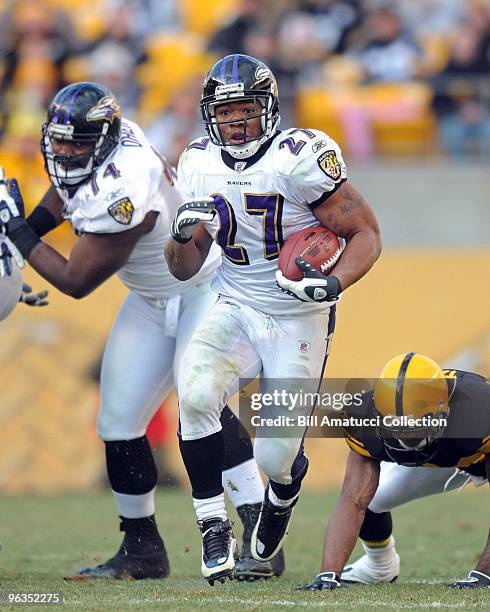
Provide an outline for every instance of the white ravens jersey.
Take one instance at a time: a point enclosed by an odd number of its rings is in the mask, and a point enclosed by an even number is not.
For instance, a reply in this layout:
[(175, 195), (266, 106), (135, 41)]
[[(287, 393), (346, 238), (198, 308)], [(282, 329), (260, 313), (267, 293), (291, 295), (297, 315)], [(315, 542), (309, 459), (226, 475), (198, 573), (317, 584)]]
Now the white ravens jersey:
[(312, 211), (346, 180), (346, 170), (339, 146), (323, 132), (317, 130), (291, 129), (277, 134), (250, 159), (236, 160), (222, 148), (211, 143), (209, 138), (201, 138), (191, 143), (181, 156), (178, 169), (179, 184), (187, 198), (214, 196), (217, 214), (213, 222), (206, 224), (206, 229), (223, 250), (222, 264), (211, 286), (221, 295), (232, 297), (260, 311), (274, 315), (292, 315), (323, 311), (329, 306), (319, 303), (305, 303), (281, 291), (276, 285), (275, 276), (280, 249), (289, 236), (302, 229), (320, 225)]
[(218, 247), (212, 250), (199, 275), (187, 281), (179, 281), (170, 274), (164, 255), (164, 245), (170, 237), (170, 226), (183, 199), (177, 185), (175, 171), (154, 151), (140, 127), (127, 120), (123, 120), (119, 144), (94, 174), (91, 180), (80, 186), (71, 199), (65, 190), (57, 189), (64, 203), (63, 214), (71, 223), (75, 233), (114, 233), (130, 230), (142, 222), (149, 211), (155, 211), (159, 214), (153, 230), (140, 238), (128, 260), (117, 274), (128, 288), (149, 299), (165, 299), (181, 293), (188, 287), (211, 278), (219, 264), (221, 257)]

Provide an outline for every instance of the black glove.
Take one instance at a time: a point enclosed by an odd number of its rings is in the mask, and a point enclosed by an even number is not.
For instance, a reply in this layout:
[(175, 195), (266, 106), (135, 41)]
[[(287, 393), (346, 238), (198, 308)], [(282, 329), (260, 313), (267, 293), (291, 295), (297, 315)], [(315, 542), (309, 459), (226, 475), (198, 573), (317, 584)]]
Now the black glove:
[(279, 269), (276, 273), (276, 283), (282, 291), (304, 302), (322, 302), (333, 303), (337, 302), (342, 291), (340, 283), (337, 277), (330, 275), (326, 276), (317, 270), (303, 259), (298, 256), (295, 260), (296, 265), (304, 272), (304, 277), (299, 281), (293, 281), (286, 278)]
[(333, 572), (322, 572), (316, 576), (315, 580), (311, 583), (298, 588), (298, 590), (307, 591), (317, 591), (332, 590), (340, 588), (344, 588), (344, 586), (341, 582), (340, 576), (337, 575)]
[(455, 588), (461, 589), (486, 588), (490, 588), (490, 577), (482, 572), (475, 570), (469, 571), (468, 578), (454, 582), (451, 586)]
[(32, 294), (32, 288), (24, 282), (23, 284), (22, 291), (18, 302), (22, 302), (29, 306), (40, 307), (48, 305), (49, 303), (45, 298), (49, 295), (47, 290)]

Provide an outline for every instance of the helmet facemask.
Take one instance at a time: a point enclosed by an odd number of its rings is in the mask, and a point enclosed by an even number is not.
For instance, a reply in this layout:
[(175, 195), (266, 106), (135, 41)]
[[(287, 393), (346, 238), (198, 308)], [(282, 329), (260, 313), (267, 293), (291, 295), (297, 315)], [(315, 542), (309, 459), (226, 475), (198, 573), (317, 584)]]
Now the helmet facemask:
[[(255, 154), (261, 146), (275, 133), (280, 121), (277, 98), (273, 92), (265, 91), (245, 90), (243, 83), (235, 83), (216, 87), (215, 94), (203, 97), (201, 104), (201, 111), (208, 134), (212, 142), (217, 146), (224, 147), (229, 154), (238, 159), (248, 158)], [(227, 121), (218, 121), (216, 117), (216, 107), (233, 102), (250, 102), (257, 111), (255, 115)], [(242, 144), (231, 144), (227, 142), (220, 127), (232, 123), (238, 123), (243, 124), (244, 138)], [(247, 132), (248, 121), (255, 119), (260, 117), (262, 131), (258, 136), (248, 137)]]
[[(84, 82), (70, 85), (58, 92), (49, 107), (47, 121), (42, 128), (41, 150), (44, 158), (45, 167), (51, 181), (55, 187), (68, 190), (72, 194), (81, 185), (88, 181), (117, 145), (119, 141), (121, 118), (120, 108), (114, 97), (108, 89), (96, 83)], [(70, 143), (74, 145), (83, 145), (80, 149), (76, 146), (70, 147), (73, 152), (57, 152), (63, 143)]]
[(381, 424), (378, 428), (378, 436), (383, 439), (383, 443), (387, 454), (393, 461), (409, 466), (415, 466), (430, 462), (437, 451), (437, 441), (442, 437), (445, 427), (443, 423), (443, 419), (448, 413), (440, 411), (437, 415), (437, 424), (429, 424), (425, 426), (392, 426)]
[[(73, 133), (73, 126), (53, 123), (45, 123), (42, 128), (41, 149), (44, 157), (46, 169), (54, 185), (60, 188), (66, 188), (78, 186), (88, 180), (107, 155), (103, 155), (103, 151), (110, 147), (106, 143), (109, 124), (105, 122), (100, 132), (92, 134), (79, 134)], [(60, 141), (75, 142), (94, 145), (90, 150), (81, 154), (56, 154), (53, 149), (53, 140)], [(111, 143), (111, 149), (118, 143)]]

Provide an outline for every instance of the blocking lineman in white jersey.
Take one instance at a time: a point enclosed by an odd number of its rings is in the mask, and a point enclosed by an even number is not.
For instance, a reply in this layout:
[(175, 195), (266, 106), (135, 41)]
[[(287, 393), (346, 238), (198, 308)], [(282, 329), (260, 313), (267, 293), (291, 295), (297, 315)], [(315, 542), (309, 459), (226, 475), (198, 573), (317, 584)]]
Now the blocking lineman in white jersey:
[[(181, 280), (190, 279), (205, 263), (214, 241), (222, 248), (223, 260), (212, 286), (220, 297), (191, 340), (183, 356), (178, 381), (181, 427), (181, 451), (191, 483), (195, 509), (203, 538), (202, 574), (211, 582), (233, 576), (235, 542), (225, 509), (220, 473), (224, 450), (220, 413), (228, 398), (240, 387), (242, 380), (261, 374), (262, 391), (281, 390), (298, 391), (298, 378), (306, 391), (316, 391), (323, 371), (335, 320), (335, 306), (341, 292), (367, 273), (380, 253), (379, 231), (374, 215), (361, 195), (346, 180), (346, 169), (338, 145), (324, 133), (311, 129), (279, 130), (279, 102), (276, 80), (268, 67), (255, 58), (237, 54), (224, 57), (210, 71), (204, 81), (201, 109), (208, 136), (190, 144), (179, 162), (179, 178), (188, 201), (180, 207), (172, 226), (172, 239), (164, 250), (172, 273)], [(308, 464), (302, 445), (304, 427), (258, 429), (253, 450), (257, 461), (270, 480), (252, 538), (252, 554), (257, 560), (269, 560), (282, 545)], [(333, 275), (325, 276), (301, 259), (296, 261), (306, 276), (299, 282), (289, 281), (277, 269), (277, 259), (285, 240), (295, 232), (313, 225), (324, 225), (347, 241)], [(288, 406), (275, 405), (272, 410), (279, 418), (289, 414)]]
[[(15, 180), (9, 182), (8, 203), (11, 217), (5, 227), (9, 240), (40, 274), (63, 292), (77, 298), (84, 297), (113, 274), (118, 274), (130, 291), (118, 314), (105, 349), (101, 375), (101, 399), (97, 426), (99, 435), (105, 443), (108, 476), (113, 490), (125, 537), (118, 553), (104, 564), (81, 570), (83, 576), (96, 578), (164, 578), (169, 572), (166, 551), (155, 522), (154, 493), (157, 480), (156, 468), (146, 434), (147, 425), (158, 407), (172, 388), (183, 350), (203, 316), (217, 298), (208, 285), (222, 257), (218, 246), (212, 250), (199, 275), (187, 281), (178, 281), (169, 273), (162, 249), (170, 234), (170, 224), (183, 200), (175, 183), (175, 173), (153, 149), (138, 125), (122, 119), (118, 104), (109, 90), (95, 83), (75, 83), (58, 92), (48, 109), (47, 121), (43, 128), (42, 150), (52, 186), (28, 220), (24, 219), (22, 196)], [(223, 417), (229, 443), (224, 475), (228, 482), (227, 469), (233, 469), (233, 487), (241, 493), (230, 495), (249, 531), (259, 511), (263, 487), (252, 453), (250, 441), (240, 435), (239, 423), (228, 408)], [(39, 239), (64, 220), (68, 218), (79, 237), (68, 260)], [(261, 564), (242, 554), (243, 577), (270, 577), (274, 572), (270, 563)]]

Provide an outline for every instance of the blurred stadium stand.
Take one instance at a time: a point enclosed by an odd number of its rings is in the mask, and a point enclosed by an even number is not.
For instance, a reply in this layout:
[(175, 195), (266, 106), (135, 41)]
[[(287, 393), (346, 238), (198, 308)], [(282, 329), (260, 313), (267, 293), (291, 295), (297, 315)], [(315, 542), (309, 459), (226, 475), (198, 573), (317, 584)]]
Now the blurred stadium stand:
[[(20, 181), (29, 210), (36, 204), (48, 185), (39, 151), (40, 128), (49, 99), (64, 83), (87, 79), (100, 80), (115, 90), (127, 115), (141, 123), (158, 149), (175, 163), (184, 145), (202, 132), (198, 103), (202, 76), (220, 53), (243, 51), (264, 58), (278, 75), (285, 129), (293, 124), (322, 129), (342, 145), (353, 182), (369, 198), (381, 222), (385, 247), (382, 259), (367, 277), (347, 292), (339, 308), (338, 326), (327, 374), (331, 377), (375, 376), (386, 358), (409, 349), (424, 352), (451, 366), (470, 367), (488, 375), (490, 363), (490, 332), (488, 164), (490, 153), (490, 4), (482, 0), (227, 0), (0, 0), (0, 165)], [(113, 318), (126, 290), (114, 278), (79, 304), (51, 289), (51, 307), (35, 313), (22, 306), (0, 325), (0, 491), (79, 489), (97, 486), (103, 472), (103, 448), (94, 435), (98, 389), (89, 372), (100, 355)], [(309, 441), (313, 468), (309, 484), (324, 485), (326, 471), (335, 481), (343, 470), (344, 442)], [(49, 238), (66, 253), (73, 242), (70, 228), (63, 226)], [(46, 284), (27, 267), (24, 278), (37, 288)], [(183, 473), (176, 445), (171, 454), (174, 472)], [(324, 471), (326, 460), (335, 468)]]

